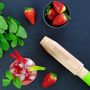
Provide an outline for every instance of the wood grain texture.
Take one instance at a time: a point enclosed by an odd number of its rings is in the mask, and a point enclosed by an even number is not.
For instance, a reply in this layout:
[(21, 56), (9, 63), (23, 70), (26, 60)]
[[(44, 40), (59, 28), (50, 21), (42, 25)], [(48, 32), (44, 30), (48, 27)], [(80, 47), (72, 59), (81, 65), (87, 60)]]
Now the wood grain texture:
[(88, 70), (84, 68), (83, 62), (82, 64), (77, 58), (76, 58), (65, 49), (59, 44), (55, 41), (45, 36), (40, 43), (45, 50), (53, 57), (65, 67), (72, 73), (75, 75), (79, 76), (81, 79), (88, 73)]

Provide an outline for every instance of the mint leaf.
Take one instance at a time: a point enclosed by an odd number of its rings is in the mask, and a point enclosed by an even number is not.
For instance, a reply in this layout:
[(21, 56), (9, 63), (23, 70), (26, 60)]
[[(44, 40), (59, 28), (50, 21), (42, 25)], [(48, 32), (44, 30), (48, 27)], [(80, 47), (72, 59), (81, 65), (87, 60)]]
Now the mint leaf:
[(0, 29), (5, 30), (9, 29), (8, 28), (7, 22), (5, 21), (4, 17), (0, 15)]
[(7, 86), (10, 85), (11, 81), (12, 80), (4, 79), (2, 80), (3, 86)]
[(35, 71), (46, 70), (46, 68), (41, 66), (33, 66), (28, 69), (31, 71)]
[(17, 20), (14, 18), (10, 16), (7, 18), (10, 18), (14, 20), (17, 24), (19, 26), (21, 26), (21, 23)]
[(11, 47), (14, 48), (17, 46), (17, 39), (16, 39), (12, 41), (11, 42)]
[(1, 59), (3, 55), (3, 51), (0, 47), (0, 57)]
[(5, 6), (3, 2), (0, 2), (0, 11), (2, 11), (3, 10)]
[(21, 26), (20, 25), (16, 34), (18, 36), (22, 38), (27, 38), (27, 34), (25, 29)]
[(10, 32), (15, 33), (16, 33), (16, 32), (18, 28), (17, 24), (12, 18), (8, 17), (9, 29)]
[(18, 77), (14, 79), (13, 82), (14, 86), (18, 88), (19, 90), (22, 86), (22, 82), (20, 78)]
[(4, 34), (5, 31), (1, 29), (0, 30), (0, 34)]
[(24, 41), (22, 40), (18, 37), (18, 43), (20, 46), (24, 46)]
[(7, 71), (5, 75), (5, 77), (9, 79), (9, 80), (13, 80), (14, 78), (14, 77), (10, 71)]
[(5, 35), (0, 35), (0, 45), (1, 49), (6, 51), (9, 50), (10, 46), (8, 42), (4, 36)]

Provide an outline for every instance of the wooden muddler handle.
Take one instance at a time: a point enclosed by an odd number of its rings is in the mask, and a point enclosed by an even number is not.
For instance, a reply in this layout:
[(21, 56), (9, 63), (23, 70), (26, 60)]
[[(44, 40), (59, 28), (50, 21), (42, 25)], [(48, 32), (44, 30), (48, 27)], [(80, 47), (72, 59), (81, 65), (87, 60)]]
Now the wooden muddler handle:
[(65, 67), (72, 73), (75, 75), (77, 75), (79, 77), (90, 86), (90, 73), (84, 66), (80, 61), (71, 54), (59, 44), (55, 41), (51, 39), (50, 38), (45, 36), (41, 41), (40, 43), (43, 48), (53, 57)]

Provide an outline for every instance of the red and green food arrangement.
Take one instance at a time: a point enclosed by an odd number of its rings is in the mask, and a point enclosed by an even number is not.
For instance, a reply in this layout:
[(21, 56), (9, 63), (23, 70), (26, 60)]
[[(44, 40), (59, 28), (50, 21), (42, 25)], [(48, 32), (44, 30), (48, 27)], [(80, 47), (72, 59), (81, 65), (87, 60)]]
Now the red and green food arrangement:
[(70, 17), (70, 11), (68, 7), (65, 3), (54, 0), (54, 1), (48, 4), (45, 9), (44, 14), (44, 19), (47, 25), (53, 27), (61, 27), (66, 25), (71, 18), (70, 19), (71, 15)]
[(36, 10), (35, 9), (31, 7), (27, 7), (26, 9), (25, 7), (24, 15), (31, 24), (34, 25), (36, 22)]
[(42, 83), (42, 87), (45, 88), (51, 87), (51, 86), (57, 82), (57, 75), (54, 73), (50, 73), (46, 74)]
[(4, 5), (3, 3), (0, 3), (1, 7), (0, 5), (0, 58), (3, 57), (4, 51), (8, 51), (10, 48), (10, 47), (14, 48), (18, 46), (24, 46), (24, 42), (23, 39), (27, 38), (27, 33), (25, 29), (19, 21), (13, 17), (9, 16), (8, 17), (4, 17), (2, 11), (3, 13)]
[(35, 65), (34, 61), (28, 58), (26, 58), (22, 57), (18, 51), (16, 50), (14, 50), (14, 53), (10, 54), (10, 58), (11, 57), (15, 59), (13, 63), (10, 65), (10, 67), (9, 71), (7, 71), (4, 79), (2, 80), (3, 86), (8, 86), (12, 81), (14, 85), (14, 86), (18, 88), (21, 88), (23, 84), (24, 85), (27, 85), (33, 82), (35, 79), (37, 75), (37, 71), (45, 70), (46, 68), (45, 67), (37, 66)]

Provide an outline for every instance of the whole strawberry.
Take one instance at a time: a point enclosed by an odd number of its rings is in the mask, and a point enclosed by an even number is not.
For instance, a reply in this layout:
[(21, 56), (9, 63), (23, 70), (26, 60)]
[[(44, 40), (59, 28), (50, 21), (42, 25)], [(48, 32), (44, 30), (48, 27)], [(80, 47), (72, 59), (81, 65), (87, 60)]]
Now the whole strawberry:
[(54, 73), (49, 73), (47, 74), (46, 74), (42, 83), (42, 87), (45, 88), (47, 88), (51, 86), (56, 83), (57, 79), (57, 75)]
[(34, 8), (30, 7), (26, 8), (25, 9), (24, 14), (25, 16), (32, 25), (34, 25), (36, 21), (36, 12)]
[(65, 15), (67, 14), (61, 13), (63, 14), (58, 14), (55, 18), (52, 23), (53, 26), (58, 26), (66, 24), (67, 20), (68, 22), (69, 16)]
[(61, 2), (57, 1), (53, 1), (53, 5), (55, 10), (56, 10), (57, 13), (62, 13), (66, 10), (66, 6)]
[(48, 11), (46, 12), (47, 18), (48, 20), (53, 21), (53, 20), (57, 14), (55, 10), (52, 8), (49, 9), (45, 11)]

